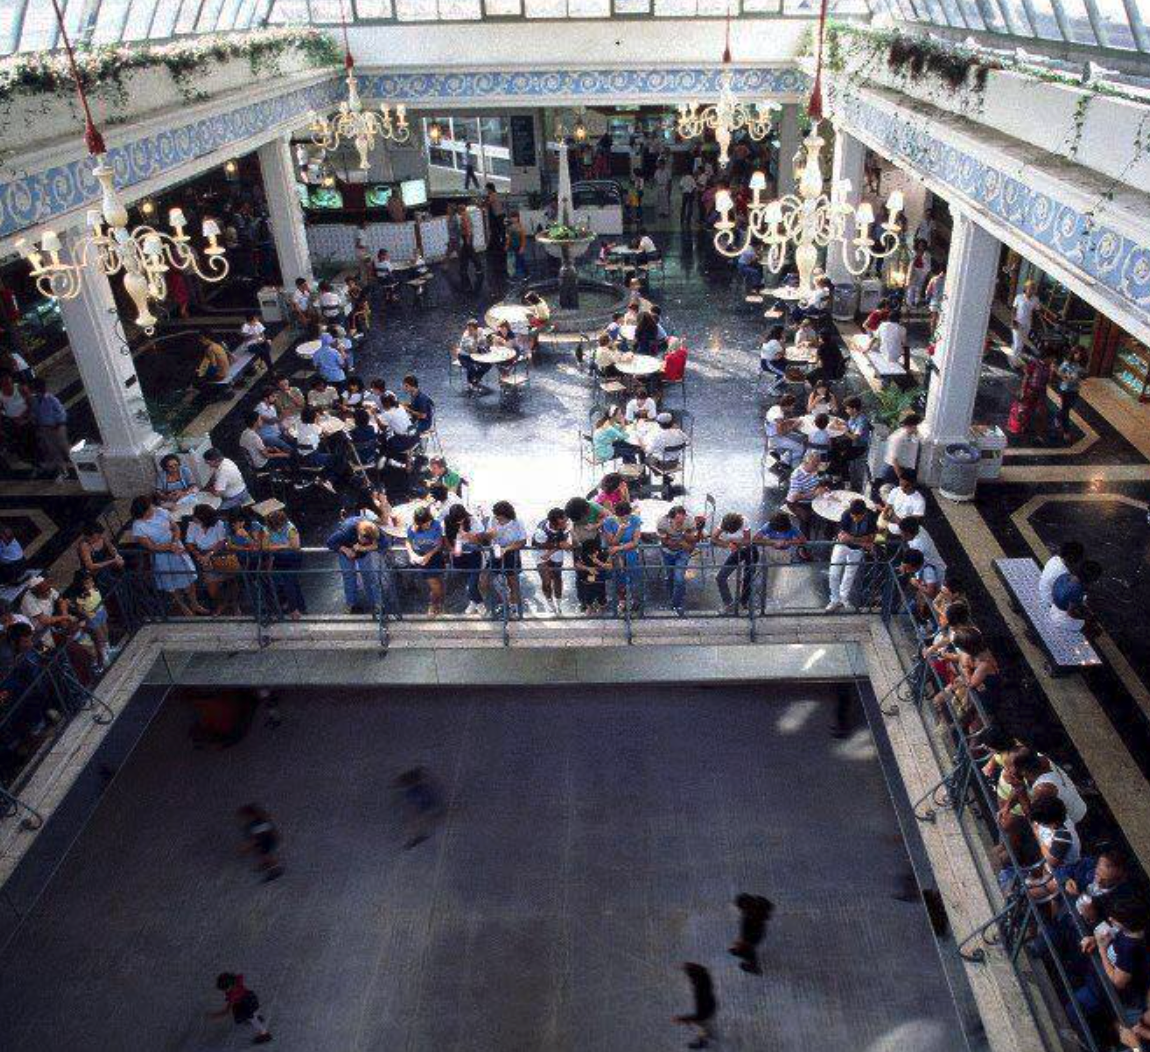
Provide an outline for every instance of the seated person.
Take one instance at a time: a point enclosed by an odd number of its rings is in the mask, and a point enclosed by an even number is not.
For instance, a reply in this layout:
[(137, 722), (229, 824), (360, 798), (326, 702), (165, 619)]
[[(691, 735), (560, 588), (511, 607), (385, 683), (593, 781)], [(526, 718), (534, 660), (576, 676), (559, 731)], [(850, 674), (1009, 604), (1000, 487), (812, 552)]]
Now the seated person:
[(825, 412), (815, 413), (814, 424), (814, 430), (807, 436), (807, 448), (813, 452), (817, 452), (820, 456), (821, 463), (825, 466), (829, 463), (830, 459), (832, 441), (829, 430), (831, 417)]
[(837, 398), (831, 390), (828, 381), (820, 378), (813, 383), (807, 402), (807, 414), (820, 414), (837, 415), (839, 411), (839, 404)]
[(354, 344), (344, 328), (339, 325), (328, 325), (325, 330), (336, 347), (344, 357), (345, 370), (350, 374), (355, 369)]
[(363, 406), (368, 409), (370, 413), (376, 414), (381, 407), (382, 396), (387, 393), (387, 387), (385, 381), (381, 378), (373, 378), (370, 382), (367, 390), (364, 395), (363, 402)]
[(322, 377), (316, 377), (310, 385), (306, 400), (306, 406), (320, 412), (327, 412), (336, 404), (339, 398), (338, 391)]
[(799, 467), (792, 472), (785, 501), (787, 508), (798, 520), (805, 533), (809, 534), (813, 519), (812, 505), (814, 500), (828, 490), (821, 473), (821, 456), (816, 452), (809, 452), (804, 455)]
[(759, 257), (758, 247), (749, 241), (737, 257), (736, 268), (738, 273), (746, 282), (748, 289), (757, 290), (763, 285), (763, 272)]
[(1058, 553), (1050, 558), (1043, 567), (1038, 584), (1039, 603), (1042, 608), (1049, 608), (1052, 602), (1053, 583), (1065, 574), (1074, 572), (1081, 564), (1085, 557), (1085, 550), (1082, 544), (1075, 540), (1068, 540), (1061, 545)]
[(877, 332), (879, 326), (891, 316), (891, 307), (889, 301), (885, 299), (880, 299), (875, 309), (869, 313), (863, 323), (862, 327), (865, 332), (872, 335)]
[(678, 447), (685, 447), (688, 443), (688, 435), (677, 426), (671, 413), (663, 412), (657, 415), (656, 421), (659, 425), (659, 430), (653, 434), (647, 442), (646, 453), (647, 462), (664, 469), (677, 466), (681, 461), (685, 451)]
[(802, 455), (806, 447), (801, 432), (801, 420), (794, 415), (796, 400), (794, 394), (786, 394), (775, 405), (771, 406), (766, 415), (765, 424), (768, 450), (777, 453), (781, 461), (789, 466), (793, 466), (798, 457)]
[(509, 348), (515, 352), (515, 357), (505, 362), (499, 363), (498, 368), (501, 373), (506, 374), (510, 373), (518, 363), (521, 352), (521, 347), (519, 339), (513, 331), (509, 320), (503, 319), (496, 327), (491, 336), (491, 346)]
[(297, 427), (296, 448), (299, 466), (312, 468), (317, 467), (323, 468), (325, 476), (320, 483), (331, 492), (335, 492), (330, 479), (335, 473), (336, 458), (323, 448), (323, 435), (317, 423), (317, 411), (309, 405), (301, 413)]
[(620, 350), (611, 340), (607, 333), (603, 333), (599, 337), (598, 345), (594, 355), (594, 366), (601, 379), (614, 379), (620, 375), (616, 367), (617, 362), (631, 360), (631, 353)]
[(638, 386), (630, 400), (626, 403), (625, 412), (625, 420), (630, 424), (642, 419), (654, 420), (658, 413), (657, 405), (654, 398), (649, 396), (645, 386)]
[(649, 355), (654, 355), (658, 352), (659, 336), (659, 330), (658, 325), (654, 317), (650, 312), (645, 311), (640, 314), (636, 327), (635, 337), (633, 343), (633, 349), (636, 354)]
[(346, 292), (350, 310), (346, 317), (349, 334), (356, 338), (362, 338), (370, 326), (371, 310), (367, 291), (355, 276), (349, 276), (346, 283)]
[(367, 409), (362, 406), (354, 410), (353, 427), (346, 433), (356, 460), (363, 468), (370, 468), (378, 461), (379, 433), (373, 422), (371, 415)]
[(366, 394), (362, 379), (355, 375), (348, 375), (343, 392), (340, 398), (340, 403), (345, 410), (353, 411), (365, 405)]
[(786, 382), (786, 351), (784, 343), (784, 327), (776, 324), (769, 332), (760, 349), (760, 370), (773, 377), (768, 393), (773, 395), (782, 391)]
[(632, 464), (637, 463), (643, 448), (631, 441), (630, 436), (619, 420), (617, 408), (608, 408), (599, 417), (594, 426), (592, 434), (592, 444), (595, 460), (599, 462), (621, 459), (625, 463)]
[(291, 456), (290, 452), (265, 442), (261, 434), (262, 419), (259, 413), (253, 410), (246, 418), (246, 425), (239, 438), (239, 446), (244, 452), (252, 469), (261, 470), (272, 461), (286, 462)]
[(616, 343), (620, 338), (620, 332), (624, 316), (622, 312), (613, 312), (611, 321), (606, 327), (603, 333), (607, 336), (610, 343)]
[(295, 281), (295, 289), (291, 296), (290, 303), (295, 324), (305, 329), (309, 327), (315, 318), (316, 314), (312, 300), (312, 293), (306, 278), (300, 277)]
[(533, 332), (545, 328), (550, 321), (551, 313), (549, 305), (537, 292), (529, 291), (523, 297), (523, 303), (529, 308), (528, 315), (528, 325)]
[(460, 494), (464, 480), (459, 472), (449, 468), (447, 461), (443, 456), (434, 456), (429, 459), (427, 474), (422, 481), (424, 488), (429, 490), (432, 485), (443, 485), (450, 493)]
[(420, 390), (419, 382), (416, 376), (409, 374), (403, 378), (403, 387), (408, 399), (405, 405), (406, 410), (414, 423), (414, 429), (417, 434), (422, 435), (429, 431), (434, 424), (435, 403), (427, 394)]
[(377, 253), (373, 266), (376, 283), (380, 286), (384, 293), (384, 297), (387, 302), (395, 301), (398, 297), (399, 281), (394, 272), (387, 249), (381, 248)]
[(688, 355), (686, 343), (682, 338), (676, 337), (671, 340), (663, 360), (662, 377), (665, 382), (678, 382), (684, 378)]
[(273, 372), (273, 363), (271, 357), (271, 345), (266, 335), (266, 329), (262, 322), (258, 313), (248, 313), (240, 331), (242, 339), (239, 349), (250, 351), (264, 366), (268, 373)]
[(289, 452), (292, 448), (290, 443), (283, 434), (276, 396), (278, 388), (269, 386), (263, 389), (260, 400), (253, 409), (259, 418), (258, 433), (265, 444)]
[[(1150, 959), (1146, 946), (1147, 914), (1145, 905), (1135, 896), (1115, 896), (1107, 905), (1105, 922), (1098, 925), (1094, 933), (1083, 938), (1080, 945), (1081, 953), (1090, 956), (1096, 955), (1102, 971), (1113, 987), (1123, 1008), (1134, 1018), (1139, 1018), (1146, 1011), (1146, 992), (1150, 984)], [(1090, 968), (1085, 983), (1073, 992), (1075, 1001), (1089, 1021), (1099, 1021), (1111, 1012), (1109, 1000), (1096, 973)]]
[(662, 307), (656, 304), (651, 306), (649, 313), (654, 321), (656, 328), (657, 353), (665, 354), (669, 346), (670, 338), (668, 333), (662, 321)]
[(334, 290), (331, 284), (326, 281), (320, 281), (318, 288), (318, 294), (316, 304), (322, 322), (330, 326), (342, 322), (344, 318), (344, 305), (342, 299)]
[(641, 229), (634, 245), (639, 254), (636, 258), (636, 262), (644, 262), (657, 259), (659, 256), (658, 248), (653, 240), (645, 230)]
[(901, 539), (900, 522), (906, 518), (922, 519), (926, 510), (925, 496), (918, 490), (916, 475), (913, 471), (907, 470), (899, 477), (897, 486), (893, 487), (886, 496), (885, 504), (881, 510), (881, 522), (893, 538)]
[(803, 318), (799, 323), (794, 333), (794, 344), (796, 348), (808, 348), (817, 346), (822, 338), (818, 329), (810, 319)]
[[(863, 411), (863, 405), (860, 397), (852, 395), (843, 400), (842, 405), (846, 415), (847, 425), (847, 433), (834, 444), (835, 473), (843, 477), (855, 474), (854, 463), (866, 456), (869, 450), (872, 428), (869, 418)], [(855, 486), (852, 482), (852, 488), (861, 489), (861, 485)]]
[(298, 415), (306, 403), (305, 397), (298, 387), (293, 386), (287, 377), (279, 377), (271, 394), (271, 401), (281, 420)]
[(833, 296), (833, 283), (824, 275), (816, 280), (812, 294), (808, 300), (797, 302), (792, 310), (792, 320), (797, 321), (805, 319), (825, 319), (830, 309)]
[(1051, 592), (1051, 604), (1049, 608), (1049, 618), (1052, 623), (1066, 625), (1082, 630), (1090, 616), (1087, 593), (1088, 588), (1101, 577), (1101, 568), (1097, 562), (1087, 559), (1074, 569), (1065, 573), (1054, 582)]
[(154, 489), (156, 503), (169, 507), (173, 505), (183, 498), (199, 490), (189, 469), (176, 454), (167, 454), (161, 459)]
[(487, 351), (487, 341), (483, 336), (477, 319), (472, 318), (467, 321), (464, 331), (460, 338), (456, 351), (456, 356), (464, 370), (469, 387), (474, 390), (480, 388), (482, 379), (491, 368), (490, 364), (475, 362), (474, 355)]
[(212, 339), (206, 332), (199, 332), (197, 336), (202, 355), (201, 359), (195, 374), (209, 383), (219, 383), (225, 381), (233, 362), (233, 358), (223, 345)]
[(346, 379), (346, 354), (337, 346), (335, 338), (328, 332), (323, 332), (320, 336), (320, 346), (315, 353), (312, 363), (317, 375), (328, 383), (341, 388)]
[(420, 435), (415, 432), (412, 419), (405, 408), (401, 406), (394, 394), (389, 392), (383, 396), (378, 419), (386, 429), (384, 440), (384, 447), (387, 455), (392, 458), (405, 457), (420, 442)]
[(814, 382), (818, 380), (835, 381), (840, 380), (845, 374), (846, 364), (838, 338), (834, 333), (821, 336), (816, 348), (816, 367), (807, 374), (807, 382)]

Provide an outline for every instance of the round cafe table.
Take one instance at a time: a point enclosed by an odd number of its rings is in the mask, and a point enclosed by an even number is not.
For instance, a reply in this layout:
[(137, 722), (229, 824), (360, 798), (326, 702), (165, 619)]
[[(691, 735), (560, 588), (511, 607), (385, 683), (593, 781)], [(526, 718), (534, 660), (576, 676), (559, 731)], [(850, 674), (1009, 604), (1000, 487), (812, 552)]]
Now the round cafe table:
[(618, 372), (628, 375), (639, 377), (651, 376), (662, 371), (662, 360), (650, 355), (635, 355), (628, 361), (616, 361), (615, 366)]
[(646, 451), (653, 435), (661, 430), (660, 424), (652, 420), (642, 419), (629, 424), (625, 428), (631, 440)]
[[(344, 420), (331, 414), (323, 414), (317, 417), (316, 424), (320, 431), (321, 435), (329, 437), (340, 433), (349, 430), (353, 422)], [(282, 425), (285, 433), (294, 439), (298, 434), (299, 417), (285, 418)]]
[(485, 352), (473, 354), (472, 359), (480, 364), (497, 365), (511, 361), (518, 355), (514, 348), (496, 346)]
[[(864, 494), (848, 490), (835, 490), (816, 497), (811, 505), (814, 514), (825, 520), (837, 523), (848, 509), (850, 504), (857, 499), (865, 499)], [(873, 510), (874, 505), (868, 500), (866, 505)]]
[(308, 362), (312, 361), (314, 357), (321, 345), (321, 341), (317, 340), (311, 340), (299, 344), (295, 349), (295, 354), (300, 358)]
[(207, 505), (214, 510), (219, 508), (223, 498), (215, 494), (202, 491), (197, 491), (184, 496), (172, 506), (172, 517), (178, 520), (182, 520), (192, 515), (195, 508), (201, 505)]
[[(831, 416), (826, 430), (832, 439), (844, 436), (847, 432), (847, 423), (842, 418)], [(817, 430), (815, 423), (815, 414), (808, 414), (801, 417), (800, 430), (809, 437)]]
[(791, 302), (796, 302), (803, 298), (797, 286), (781, 286), (771, 289), (764, 289), (763, 293), (765, 297)]

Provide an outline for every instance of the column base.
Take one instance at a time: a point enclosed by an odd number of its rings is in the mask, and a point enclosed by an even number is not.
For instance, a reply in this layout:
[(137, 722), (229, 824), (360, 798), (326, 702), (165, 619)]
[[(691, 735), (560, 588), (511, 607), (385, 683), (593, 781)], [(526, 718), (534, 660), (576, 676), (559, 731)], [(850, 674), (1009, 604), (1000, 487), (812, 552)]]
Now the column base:
[(136, 451), (104, 448), (100, 457), (100, 465), (110, 493), (117, 498), (128, 498), (153, 492), (157, 473), (156, 455), (166, 446), (163, 437), (157, 433), (147, 447)]

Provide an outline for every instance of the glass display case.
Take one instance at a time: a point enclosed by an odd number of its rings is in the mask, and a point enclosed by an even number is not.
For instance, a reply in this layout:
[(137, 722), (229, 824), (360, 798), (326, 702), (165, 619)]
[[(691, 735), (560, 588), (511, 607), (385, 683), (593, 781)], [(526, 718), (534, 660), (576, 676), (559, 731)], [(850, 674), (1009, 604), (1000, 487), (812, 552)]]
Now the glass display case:
[(1150, 348), (1125, 333), (1116, 348), (1111, 378), (1132, 396), (1143, 402), (1150, 401)]

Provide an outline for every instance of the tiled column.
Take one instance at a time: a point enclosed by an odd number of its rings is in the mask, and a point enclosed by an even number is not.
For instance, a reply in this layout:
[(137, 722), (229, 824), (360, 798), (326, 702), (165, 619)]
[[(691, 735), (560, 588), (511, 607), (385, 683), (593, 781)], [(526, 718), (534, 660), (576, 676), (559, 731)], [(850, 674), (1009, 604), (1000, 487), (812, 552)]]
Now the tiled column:
[[(836, 130), (833, 159), (832, 178), (834, 184), (843, 179), (850, 180), (851, 190), (844, 200), (854, 208), (860, 203), (865, 176), (864, 167), (866, 146), (839, 126)], [(857, 280), (849, 271), (843, 262), (842, 243), (836, 241), (827, 246), (826, 273), (836, 285), (849, 284)], [(844, 240), (849, 243), (855, 236), (855, 224), (852, 217), (847, 219), (844, 229)]]
[(934, 483), (938, 477), (941, 451), (947, 443), (968, 440), (984, 352), (1001, 246), (996, 238), (952, 205), (954, 221), (947, 265), (945, 294), (935, 357), (938, 371), (931, 381), (923, 429), (925, 436), (919, 470), (925, 482)]
[[(104, 450), (102, 466), (113, 494), (117, 496), (134, 496), (151, 490), (155, 477), (154, 453), (162, 441), (161, 436), (154, 431), (108, 279), (93, 259), (86, 266), (82, 277), (80, 293), (75, 299), (60, 299), (61, 316), (86, 394), (94, 415)], [(61, 238), (68, 243), (69, 235), (65, 232)], [(123, 280), (121, 275), (110, 280)]]
[(779, 149), (779, 167), (778, 190), (780, 196), (795, 192), (795, 183), (793, 169), (793, 158), (800, 145), (798, 104), (789, 103), (782, 105), (778, 127)]
[(269, 213), (269, 218), (284, 287), (291, 290), (297, 278), (304, 277), (311, 281), (313, 276), (302, 210), (296, 188), (296, 172), (287, 137), (279, 137), (259, 148), (258, 154)]

